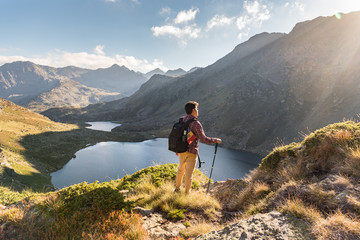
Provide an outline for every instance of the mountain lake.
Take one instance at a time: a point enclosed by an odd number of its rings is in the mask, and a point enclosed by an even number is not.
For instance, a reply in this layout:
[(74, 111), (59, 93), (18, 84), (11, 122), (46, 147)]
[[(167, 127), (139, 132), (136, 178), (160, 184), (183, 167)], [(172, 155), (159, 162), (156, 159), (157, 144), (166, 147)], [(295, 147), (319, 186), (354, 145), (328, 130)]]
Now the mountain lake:
[[(167, 138), (155, 138), (157, 139), (148, 140), (141, 142), (101, 142), (78, 151), (75, 158), (71, 159), (63, 168), (55, 172), (51, 173), (52, 183), (56, 188), (61, 188), (86, 181), (89, 183), (96, 181), (103, 182), (121, 178), (128, 174), (132, 174), (137, 171), (150, 166), (169, 163), (178, 163), (178, 157), (172, 152), (168, 150), (168, 142)], [(218, 181), (229, 179), (239, 179), (244, 177), (251, 170), (255, 168), (260, 164), (262, 157), (258, 155), (248, 152), (229, 149), (218, 147), (211, 180)], [(200, 169), (205, 175), (209, 176), (214, 156), (215, 145), (209, 145), (200, 143), (200, 148), (199, 153), (201, 161), (205, 161)], [(92, 125), (91, 129), (96, 130), (111, 131), (111, 128), (121, 125), (108, 122), (88, 122)], [(197, 162), (196, 167), (199, 167)]]

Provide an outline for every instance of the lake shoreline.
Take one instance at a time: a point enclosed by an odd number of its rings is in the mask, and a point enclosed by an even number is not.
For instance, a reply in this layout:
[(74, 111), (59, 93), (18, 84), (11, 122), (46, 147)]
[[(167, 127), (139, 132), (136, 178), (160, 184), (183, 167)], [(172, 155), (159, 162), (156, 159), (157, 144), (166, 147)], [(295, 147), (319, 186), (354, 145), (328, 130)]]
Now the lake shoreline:
[[(155, 138), (147, 139), (143, 138), (136, 141), (107, 141), (99, 142), (93, 145), (89, 145), (75, 153), (76, 157), (69, 160), (62, 169), (51, 173), (52, 179), (52, 183), (55, 187), (60, 188), (79, 183), (84, 181), (89, 182), (98, 181), (102, 182), (123, 177), (127, 174), (132, 174), (136, 171), (155, 165), (160, 165), (168, 163), (178, 163), (178, 157), (167, 148), (167, 138)], [(256, 155), (246, 151), (240, 151), (219, 147), (217, 154), (217, 163), (214, 168), (213, 181), (221, 181), (229, 179), (239, 179), (245, 176), (252, 169), (257, 167), (261, 161), (261, 156)], [(207, 176), (209, 173), (214, 154), (214, 145), (201, 144), (200, 149), (200, 154), (201, 160), (206, 162), (200, 170)]]

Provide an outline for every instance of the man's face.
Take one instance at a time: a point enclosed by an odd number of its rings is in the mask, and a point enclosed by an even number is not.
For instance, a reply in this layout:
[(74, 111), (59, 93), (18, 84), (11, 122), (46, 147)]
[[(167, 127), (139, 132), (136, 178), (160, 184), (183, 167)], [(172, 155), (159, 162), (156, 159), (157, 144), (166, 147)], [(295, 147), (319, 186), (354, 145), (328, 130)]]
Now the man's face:
[(192, 114), (193, 116), (198, 117), (198, 110), (197, 106), (193, 109)]

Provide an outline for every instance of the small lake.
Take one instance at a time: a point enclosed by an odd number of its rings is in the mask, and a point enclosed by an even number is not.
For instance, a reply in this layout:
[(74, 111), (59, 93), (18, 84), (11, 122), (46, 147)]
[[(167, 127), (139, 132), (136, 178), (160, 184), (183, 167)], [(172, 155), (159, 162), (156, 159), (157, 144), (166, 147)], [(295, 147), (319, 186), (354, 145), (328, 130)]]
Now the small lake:
[(121, 126), (121, 124), (114, 123), (110, 122), (87, 122), (85, 123), (92, 125), (86, 128), (94, 130), (98, 130), (102, 131), (111, 132), (112, 129), (118, 126)]
[[(90, 183), (97, 180), (101, 182), (107, 181), (124, 177), (126, 174), (130, 174), (147, 167), (159, 164), (174, 163), (178, 163), (178, 157), (172, 152), (168, 150), (168, 138), (156, 138), (158, 139), (148, 140), (141, 142), (102, 142), (95, 145), (84, 148), (76, 153), (76, 158), (71, 159), (63, 168), (58, 171), (51, 174), (51, 180), (53, 185), (58, 188), (62, 188), (85, 181)], [(261, 156), (243, 151), (239, 151), (218, 147), (213, 171), (212, 175), (212, 179), (216, 181), (230, 179), (236, 179), (243, 178), (251, 170), (257, 167), (261, 161)], [(200, 169), (205, 175), (209, 176), (214, 155), (214, 145), (208, 145), (200, 143), (200, 159), (205, 162)], [(196, 167), (199, 167), (197, 162)]]

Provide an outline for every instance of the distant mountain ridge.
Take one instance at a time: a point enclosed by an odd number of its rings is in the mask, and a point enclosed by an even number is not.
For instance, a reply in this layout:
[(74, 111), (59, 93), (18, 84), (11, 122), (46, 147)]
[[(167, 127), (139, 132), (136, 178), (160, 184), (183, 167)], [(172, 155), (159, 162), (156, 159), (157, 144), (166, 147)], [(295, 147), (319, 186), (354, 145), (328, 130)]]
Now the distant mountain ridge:
[(109, 91), (119, 92), (124, 96), (128, 96), (134, 93), (143, 83), (147, 81), (147, 78), (143, 76), (143, 74), (133, 71), (129, 69), (124, 66), (120, 66), (115, 64), (108, 68), (102, 68), (94, 70), (90, 70), (83, 74), (78, 77), (74, 78), (74, 80), (80, 82), (80, 83), (90, 87), (99, 88)]
[(185, 75), (187, 72), (181, 68), (177, 68), (179, 69), (172, 70), (168, 70), (165, 74), (167, 76), (171, 76), (173, 77)]
[(157, 74), (164, 75), (165, 73), (165, 72), (158, 68), (157, 68), (143, 75), (148, 79), (150, 79), (153, 75)]
[(193, 67), (193, 68), (186, 72), (186, 71), (181, 68), (180, 68), (173, 70), (169, 70), (165, 72), (158, 68), (155, 69), (143, 75), (148, 79), (149, 79), (153, 76), (157, 74), (162, 75), (174, 77), (182, 76), (183, 75), (190, 73), (199, 69), (198, 67)]
[(39, 65), (31, 62), (15, 62), (6, 64), (0, 67), (0, 97), (12, 101), (17, 104), (28, 107), (36, 111), (43, 111), (49, 108), (69, 106), (80, 107), (84, 107), (90, 104), (119, 99), (130, 95), (136, 91), (147, 79), (141, 74), (130, 70), (123, 66), (114, 65), (109, 68), (93, 70), (79, 68), (71, 66), (63, 68), (57, 68)]
[(174, 78), (158, 75), (154, 76), (129, 98), (99, 105), (91, 105), (84, 109), (72, 110), (72, 114), (61, 117), (64, 112), (49, 111), (44, 113), (51, 117), (65, 120), (98, 119), (124, 121), (123, 128), (153, 131), (161, 136), (165, 136), (173, 121), (184, 114), (183, 106), (189, 99), (200, 102), (200, 119), (208, 135), (223, 138), (225, 146), (261, 153), (265, 153), (272, 149), (274, 142), (287, 143), (299, 137), (299, 132), (306, 132), (346, 118), (355, 118), (360, 111), (360, 89), (359, 85), (360, 73), (360, 53), (356, 50), (360, 48), (360, 11), (343, 15), (340, 20), (335, 17), (323, 17), (297, 24), (289, 34), (269, 33), (258, 34), (238, 46), (230, 53), (210, 66), (182, 76)]

